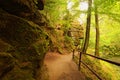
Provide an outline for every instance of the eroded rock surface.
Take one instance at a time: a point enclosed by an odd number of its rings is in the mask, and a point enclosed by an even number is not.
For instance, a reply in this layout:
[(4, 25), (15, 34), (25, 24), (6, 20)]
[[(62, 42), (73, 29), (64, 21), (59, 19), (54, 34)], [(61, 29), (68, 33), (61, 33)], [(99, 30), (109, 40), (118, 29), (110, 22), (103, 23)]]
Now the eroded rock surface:
[(42, 27), (46, 27), (47, 22), (43, 15), (40, 14), (38, 10), (43, 8), (44, 3), (40, 3), (41, 0), (40, 1), (34, 0), (0, 0), (0, 80), (36, 80), (36, 74), (37, 70), (41, 68), (43, 64), (44, 57), (48, 48), (49, 43), (49, 39), (48, 35), (44, 31)]

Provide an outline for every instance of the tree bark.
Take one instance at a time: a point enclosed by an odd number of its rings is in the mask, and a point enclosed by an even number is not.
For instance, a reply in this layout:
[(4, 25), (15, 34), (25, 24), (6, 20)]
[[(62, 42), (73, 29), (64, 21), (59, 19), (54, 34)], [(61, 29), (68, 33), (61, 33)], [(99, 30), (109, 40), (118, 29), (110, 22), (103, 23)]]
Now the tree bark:
[(95, 22), (96, 34), (95, 47), (95, 56), (99, 56), (99, 43), (100, 35), (99, 26), (98, 13), (97, 6), (95, 2)]
[(88, 8), (87, 19), (86, 32), (85, 36), (85, 40), (82, 51), (84, 53), (86, 53), (88, 47), (90, 34), (90, 30), (91, 18), (91, 10), (92, 4), (92, 0), (88, 0)]

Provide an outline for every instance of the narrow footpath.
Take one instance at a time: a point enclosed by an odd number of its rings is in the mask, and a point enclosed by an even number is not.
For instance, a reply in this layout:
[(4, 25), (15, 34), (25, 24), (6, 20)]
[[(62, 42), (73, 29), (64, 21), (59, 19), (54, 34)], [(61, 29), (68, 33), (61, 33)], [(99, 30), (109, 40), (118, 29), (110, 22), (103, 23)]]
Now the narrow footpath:
[(48, 69), (49, 79), (50, 80), (85, 80), (85, 78), (83, 74), (79, 71), (78, 72), (78, 67), (77, 66), (72, 60), (72, 54), (60, 55), (62, 54), (54, 53), (48, 53), (45, 58), (45, 62), (44, 62), (46, 65)]

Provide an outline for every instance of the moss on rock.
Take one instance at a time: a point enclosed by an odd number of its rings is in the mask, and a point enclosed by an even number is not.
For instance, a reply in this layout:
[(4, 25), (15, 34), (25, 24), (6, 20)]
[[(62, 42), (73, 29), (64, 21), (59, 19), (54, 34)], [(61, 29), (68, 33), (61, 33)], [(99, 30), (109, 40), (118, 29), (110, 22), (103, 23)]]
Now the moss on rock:
[[(6, 76), (1, 76), (0, 79), (1, 80), (35, 80), (36, 78), (36, 74), (37, 70), (41, 68), (42, 67), (45, 54), (48, 49), (49, 41), (48, 35), (37, 25), (32, 25), (26, 20), (17, 16), (10, 14), (6, 12), (1, 9), (0, 10), (0, 45), (1, 43), (3, 47), (4, 45), (4, 48), (0, 48), (0, 53), (1, 53), (6, 56), (8, 57), (6, 58), (1, 58), (4, 57), (0, 54), (0, 68), (7, 72), (6, 73), (1, 71), (0, 74), (0, 75), (4, 75), (3, 74)], [(8, 64), (7, 64), (3, 61), (8, 61)], [(10, 67), (8, 65), (11, 64)], [(5, 63), (6, 65), (4, 65)], [(3, 65), (5, 66), (2, 66)]]
[(0, 78), (4, 77), (6, 74), (14, 68), (14, 63), (15, 65), (14, 59), (11, 54), (0, 52)]
[[(1, 17), (0, 15), (1, 22), (0, 20), (0, 31), (1, 35), (0, 33), (1, 39), (2, 37), (5, 41), (6, 39), (8, 43), (12, 43), (10, 44), (14, 46), (17, 44), (19, 46), (25, 46), (32, 43), (37, 40), (40, 36), (41, 32), (42, 33), (41, 29), (34, 26), (31, 26), (31, 25), (27, 23), (28, 22), (16, 16), (5, 13), (1, 12), (3, 13), (0, 13)], [(37, 30), (39, 31), (36, 31)]]

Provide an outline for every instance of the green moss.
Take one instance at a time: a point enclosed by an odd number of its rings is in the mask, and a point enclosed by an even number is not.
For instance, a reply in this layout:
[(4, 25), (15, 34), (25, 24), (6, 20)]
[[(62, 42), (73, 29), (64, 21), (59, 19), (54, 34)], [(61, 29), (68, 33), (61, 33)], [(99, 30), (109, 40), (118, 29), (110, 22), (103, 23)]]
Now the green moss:
[(31, 26), (28, 22), (18, 17), (5, 13), (0, 13), (1, 17), (0, 15), (0, 33), (1, 31), (0, 37), (5, 40), (9, 43), (14, 46), (16, 46), (17, 43), (17, 46), (28, 46), (28, 44), (30, 44), (34, 42), (42, 35), (39, 34), (43, 34), (42, 33), (41, 29), (35, 26)]
[(1, 79), (4, 80), (36, 80), (31, 76), (33, 76), (32, 72), (29, 70), (24, 70), (17, 67), (15, 68), (11, 71), (8, 73), (10, 74), (8, 74), (3, 78)]
[(15, 61), (12, 55), (8, 53), (6, 53), (0, 52), (0, 78), (4, 76), (10, 71), (14, 68), (15, 62)]
[[(11, 55), (13, 60), (12, 59), (11, 63), (14, 63), (14, 68), (10, 68), (12, 69), (6, 73), (5, 76), (0, 77), (0, 80), (35, 80), (36, 73), (38, 69), (42, 67), (43, 63), (44, 57), (48, 49), (49, 41), (48, 35), (39, 27), (41, 26), (36, 25), (32, 25), (27, 21), (19, 17), (9, 14), (8, 13), (1, 10), (0, 11), (0, 43), (0, 47), (4, 47), (5, 48), (1, 48), (0, 51), (7, 52)], [(4, 59), (2, 60), (1, 61), (1, 66), (4, 62)], [(2, 65), (0, 69), (2, 69), (4, 68)], [(0, 76), (2, 74), (1, 72)], [(6, 71), (6, 68), (5, 69)]]
[(14, 50), (13, 46), (12, 46), (9, 44), (0, 39), (0, 52), (8, 52)]

